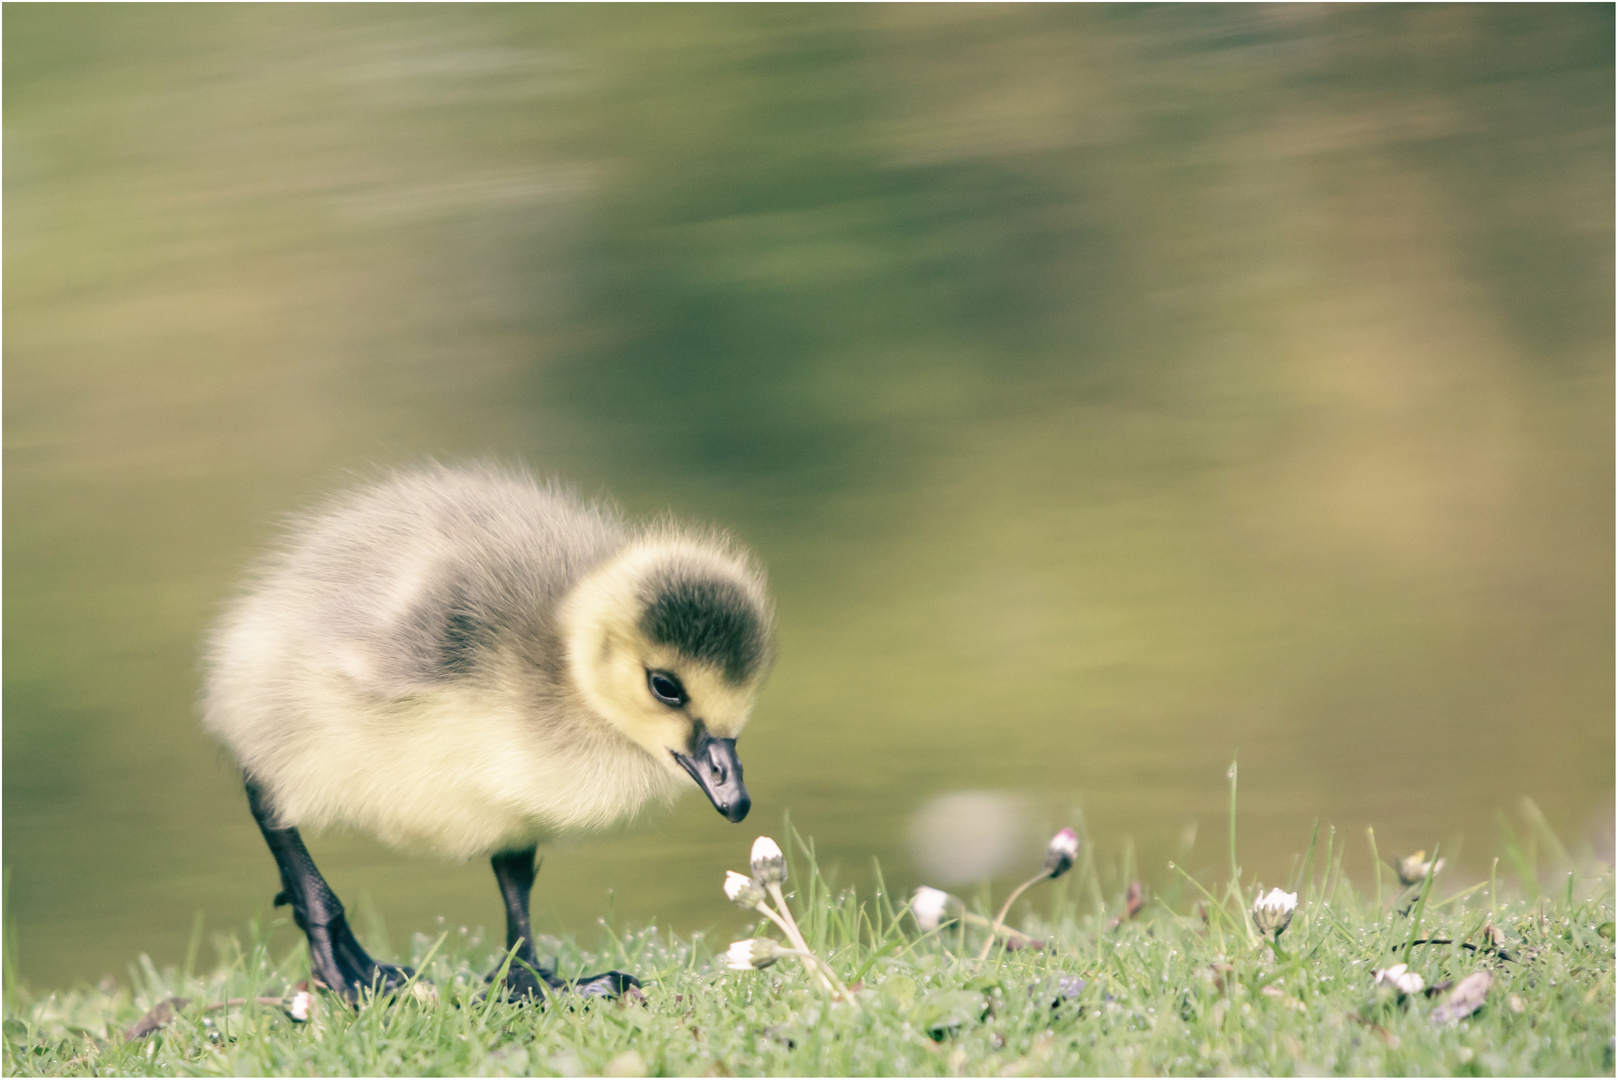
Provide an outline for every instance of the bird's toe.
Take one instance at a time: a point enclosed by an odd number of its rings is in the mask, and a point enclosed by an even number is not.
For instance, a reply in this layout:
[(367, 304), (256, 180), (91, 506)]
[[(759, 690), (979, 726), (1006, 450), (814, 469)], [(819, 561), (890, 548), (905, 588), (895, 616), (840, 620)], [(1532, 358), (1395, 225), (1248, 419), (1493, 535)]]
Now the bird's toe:
[(577, 994), (584, 997), (594, 997), (617, 998), (623, 996), (642, 997), (640, 980), (631, 975), (617, 971), (609, 971), (595, 975), (586, 976), (571, 985), (571, 989)]
[[(505, 1001), (542, 1003), (548, 994), (563, 988), (563, 984), (548, 973), (520, 961), (514, 961), (505, 974), (487, 993), (496, 993)], [(496, 983), (496, 976), (492, 974), (485, 979), (492, 984)]]
[(376, 985), (380, 992), (390, 992), (398, 989), (410, 981), (415, 975), (414, 970), (408, 967), (379, 963), (374, 964), (375, 970), (367, 981), (367, 985)]
[(316, 981), (343, 997), (350, 1005), (359, 1005), (368, 998), (378, 998), (395, 992), (408, 983), (415, 973), (410, 968), (387, 964), (375, 963), (368, 970), (357, 966), (336, 972), (327, 972)]

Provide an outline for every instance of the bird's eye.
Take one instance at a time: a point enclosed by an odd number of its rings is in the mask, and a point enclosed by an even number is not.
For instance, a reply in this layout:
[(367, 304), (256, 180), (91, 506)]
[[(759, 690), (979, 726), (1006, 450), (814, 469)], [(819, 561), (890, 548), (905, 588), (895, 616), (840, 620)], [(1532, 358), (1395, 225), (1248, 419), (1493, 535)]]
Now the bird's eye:
[(648, 686), (654, 697), (664, 704), (675, 707), (682, 707), (687, 699), (684, 689), (678, 678), (669, 673), (661, 671), (648, 671)]

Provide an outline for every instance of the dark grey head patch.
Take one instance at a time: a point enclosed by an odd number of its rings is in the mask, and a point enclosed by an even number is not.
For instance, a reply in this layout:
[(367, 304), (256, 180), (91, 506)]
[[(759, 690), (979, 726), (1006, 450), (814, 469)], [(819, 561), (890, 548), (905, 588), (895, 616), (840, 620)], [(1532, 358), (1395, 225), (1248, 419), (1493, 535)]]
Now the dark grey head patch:
[(669, 575), (653, 578), (640, 624), (641, 630), (653, 643), (672, 646), (693, 659), (716, 665), (732, 684), (741, 684), (758, 671), (769, 653), (769, 633), (767, 617), (745, 590), (733, 582), (718, 578), (691, 578)]

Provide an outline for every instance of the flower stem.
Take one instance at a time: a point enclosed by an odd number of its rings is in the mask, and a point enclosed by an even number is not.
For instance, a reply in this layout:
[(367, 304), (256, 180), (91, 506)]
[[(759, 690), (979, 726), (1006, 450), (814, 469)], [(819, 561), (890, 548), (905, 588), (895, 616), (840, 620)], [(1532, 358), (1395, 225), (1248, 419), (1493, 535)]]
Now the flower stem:
[(780, 917), (776, 921), (786, 932), (800, 950), (811, 951), (797, 926), (795, 921), (785, 900), (779, 883), (773, 881), (767, 885), (767, 889), (775, 900)]
[(766, 902), (760, 901), (756, 909), (777, 925), (794, 945), (796, 954), (814, 961), (814, 965), (804, 964), (813, 974), (824, 990), (838, 998), (847, 997), (847, 991), (828, 964), (810, 949), (793, 920), (778, 884), (772, 883), (767, 887), (779, 903), (781, 914), (771, 909)]
[[(1034, 885), (1047, 878), (1048, 873), (1044, 870), (1019, 886), (1010, 894), (994, 920), (994, 927), (1004, 927), (1004, 921), (1012, 905), (1021, 894)], [(985, 943), (977, 958), (979, 962), (986, 960), (995, 943), (999, 940), (992, 934)]]
[(965, 920), (988, 929), (993, 933), (1002, 934), (1008, 937), (1020, 940), (1025, 943), (1030, 943), (1034, 941), (1033, 937), (999, 922), (995, 922), (985, 917), (972, 912), (962, 912), (961, 917)]
[(1229, 810), (1229, 856), (1231, 871), (1231, 883), (1238, 896), (1240, 895), (1240, 883), (1241, 873), (1237, 858), (1236, 833), (1236, 816), (1238, 781), (1238, 765), (1234, 759), (1226, 775), (1230, 783)]
[(1439, 861), (1437, 857), (1439, 846), (1435, 844), (1433, 860), (1428, 864), (1427, 873), (1420, 886), (1420, 892), (1417, 899), (1409, 933), (1401, 959), (1408, 964), (1413, 946), (1419, 932), (1424, 912), (1431, 890), (1432, 881), (1436, 873)]
[[(783, 947), (777, 944), (770, 963), (783, 956), (792, 956), (798, 958), (805, 968), (808, 971), (824, 983), (824, 979), (818, 966), (822, 962), (814, 953), (796, 949)], [(838, 996), (828, 987), (828, 992), (834, 993), (834, 998)]]

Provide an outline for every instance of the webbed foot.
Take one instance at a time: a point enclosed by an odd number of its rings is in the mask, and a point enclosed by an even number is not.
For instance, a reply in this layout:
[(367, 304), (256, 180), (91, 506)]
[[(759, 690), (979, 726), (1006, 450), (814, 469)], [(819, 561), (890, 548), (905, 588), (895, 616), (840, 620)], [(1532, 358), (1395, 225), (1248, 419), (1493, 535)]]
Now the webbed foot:
[(306, 934), (313, 978), (351, 1004), (358, 1004), (369, 991), (379, 996), (397, 990), (413, 977), (410, 969), (374, 961), (355, 938), (346, 921), (343, 907), (314, 864), (296, 828), (278, 825), (267, 794), (248, 773), (243, 775), (250, 808), (276, 861), (283, 889), (273, 898), (275, 907), (292, 906), (294, 923)]
[(514, 958), (504, 976), (497, 980), (498, 972), (492, 973), (484, 981), (494, 984), (487, 993), (498, 993), (503, 1000), (523, 1002), (529, 1001), (542, 1003), (548, 995), (566, 990), (566, 986), (547, 970), (535, 967), (520, 959)]
[(578, 981), (570, 985), (570, 989), (576, 994), (585, 997), (594, 997), (617, 998), (622, 996), (640, 997), (641, 984), (638, 979), (628, 974), (614, 970), (593, 975), (581, 977)]
[(347, 927), (346, 922), (340, 917), (335, 923), (324, 928), (311, 928), (309, 935), (311, 962), (315, 978), (322, 984), (342, 997), (351, 1004), (358, 1004), (368, 993), (380, 996), (396, 991), (413, 977), (414, 973), (410, 968), (374, 961), (362, 948)]
[[(515, 958), (500, 983), (498, 991), (504, 1000), (541, 1003), (551, 996), (569, 995), (587, 999), (602, 998), (612, 999), (627, 995), (633, 997), (639, 996), (641, 984), (635, 977), (622, 972), (612, 971), (583, 977), (571, 983), (559, 978), (545, 968), (534, 966)], [(494, 984), (496, 976), (491, 974), (487, 980)]]

